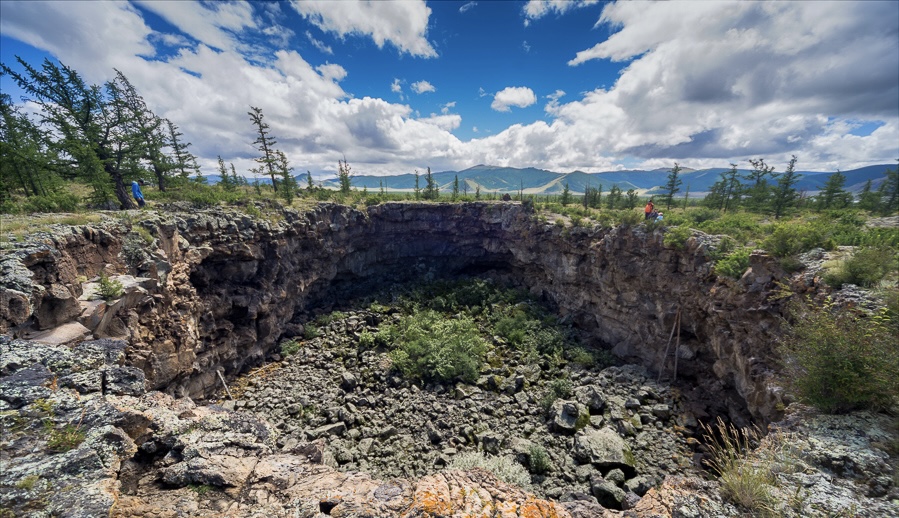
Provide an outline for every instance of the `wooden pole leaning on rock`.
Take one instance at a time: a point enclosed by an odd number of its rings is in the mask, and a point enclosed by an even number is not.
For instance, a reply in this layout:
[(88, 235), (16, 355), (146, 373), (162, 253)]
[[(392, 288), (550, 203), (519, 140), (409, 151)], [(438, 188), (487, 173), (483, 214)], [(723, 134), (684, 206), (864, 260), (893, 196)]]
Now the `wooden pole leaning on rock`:
[(676, 382), (678, 362), (681, 328), (681, 309), (679, 308), (677, 312), (676, 318), (677, 332), (676, 344), (674, 356), (674, 364), (673, 377), (672, 382)]
[(228, 395), (230, 400), (234, 399), (230, 391), (224, 378), (219, 370), (215, 370), (224, 387)]
[(668, 340), (659, 371), (659, 374), (657, 379), (657, 383), (660, 383), (665, 367), (670, 346), (676, 330), (678, 333), (678, 337), (677, 346), (675, 352), (675, 366), (674, 375), (676, 380), (677, 350), (679, 347), (679, 335), (680, 313), (680, 308), (678, 308), (671, 332)]

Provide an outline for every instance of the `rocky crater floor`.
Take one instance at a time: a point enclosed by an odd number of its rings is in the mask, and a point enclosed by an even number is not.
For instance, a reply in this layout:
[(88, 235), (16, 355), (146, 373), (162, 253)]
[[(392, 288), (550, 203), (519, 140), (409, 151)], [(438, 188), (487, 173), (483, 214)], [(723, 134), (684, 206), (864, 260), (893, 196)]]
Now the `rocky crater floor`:
[[(667, 475), (695, 474), (691, 444), (695, 447), (696, 419), (679, 404), (675, 390), (655, 382), (643, 366), (585, 367), (575, 364), (553, 366), (530, 363), (520, 354), (502, 358), (501, 367), (486, 367), (475, 383), (432, 383), (421, 386), (391, 370), (387, 351), (359, 347), (360, 334), (377, 332), (380, 320), (392, 320), (389, 314), (358, 311), (325, 326), (320, 337), (302, 342), (300, 350), (283, 361), (282, 367), (254, 378), (236, 401), (224, 401), (224, 408), (249, 411), (265, 418), (281, 432), (277, 444), (286, 448), (325, 437), (328, 462), (343, 471), (365, 471), (379, 478), (422, 477), (453, 465), (455, 458), (474, 452), (507, 459), (531, 470), (526, 487), (543, 498), (594, 497), (610, 509), (631, 508), (651, 487), (658, 486)], [(566, 386), (564, 396), (554, 394), (552, 386), (560, 381)]]

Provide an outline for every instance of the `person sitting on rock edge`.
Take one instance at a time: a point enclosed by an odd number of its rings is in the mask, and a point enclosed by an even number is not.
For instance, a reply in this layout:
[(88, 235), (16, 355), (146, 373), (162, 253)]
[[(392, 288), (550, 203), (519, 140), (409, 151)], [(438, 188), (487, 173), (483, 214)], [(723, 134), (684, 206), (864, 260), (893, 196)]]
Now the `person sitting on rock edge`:
[(653, 200), (652, 197), (646, 205), (644, 210), (645, 214), (645, 219), (648, 220), (652, 217), (652, 213), (654, 212), (654, 207)]

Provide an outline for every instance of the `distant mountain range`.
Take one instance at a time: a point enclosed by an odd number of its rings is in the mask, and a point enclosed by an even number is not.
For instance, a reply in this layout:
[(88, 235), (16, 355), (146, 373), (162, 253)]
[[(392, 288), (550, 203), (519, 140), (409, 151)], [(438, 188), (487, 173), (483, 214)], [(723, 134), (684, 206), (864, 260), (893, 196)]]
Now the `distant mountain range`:
[[(534, 168), (517, 168), (477, 165), (461, 171), (445, 171), (432, 174), (442, 193), (450, 192), (455, 178), (459, 177), (460, 191), (474, 192), (479, 185), (482, 194), (493, 193), (517, 192), (521, 189), (527, 194), (559, 194), (563, 192), (566, 183), (573, 194), (583, 193), (588, 186), (595, 188), (601, 186), (604, 193), (616, 185), (623, 191), (634, 189), (642, 194), (660, 193), (667, 180), (669, 169), (643, 170), (630, 170), (587, 173), (580, 171), (561, 173)], [(376, 191), (383, 187), (386, 191), (413, 191), (415, 186), (415, 178), (412, 173), (392, 176), (353, 176), (351, 180), (353, 188)], [(689, 186), (690, 194), (703, 195), (720, 177), (721, 173), (730, 170), (726, 168), (695, 170), (684, 168), (680, 175), (682, 182), (680, 193), (684, 193)], [(846, 176), (845, 190), (860, 192), (869, 178), (876, 189), (885, 178), (885, 170), (896, 168), (896, 163), (870, 166), (841, 172)], [(833, 172), (799, 171), (800, 178), (794, 187), (798, 190), (812, 193), (819, 191)], [(336, 178), (322, 182), (325, 187), (336, 188), (340, 185)], [(419, 183), (421, 189), (425, 188), (425, 175), (421, 173)], [(738, 169), (741, 176), (749, 173), (748, 169)], [(775, 173), (771, 182), (775, 182), (780, 173)]]

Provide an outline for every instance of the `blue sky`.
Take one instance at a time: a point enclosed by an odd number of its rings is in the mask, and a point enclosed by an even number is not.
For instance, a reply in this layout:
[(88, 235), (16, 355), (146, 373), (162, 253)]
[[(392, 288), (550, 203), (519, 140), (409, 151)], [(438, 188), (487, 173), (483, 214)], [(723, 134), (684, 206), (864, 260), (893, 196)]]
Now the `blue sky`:
[[(281, 148), (298, 171), (310, 170), (318, 177), (333, 174), (339, 158), (346, 157), (357, 174), (401, 174), (430, 167), (437, 172), (480, 164), (543, 168), (561, 172), (668, 167), (676, 160), (688, 168), (720, 167), (761, 157), (781, 170), (792, 154), (798, 155), (800, 170), (836, 170), (899, 159), (899, 2), (598, 2), (592, 1), (370, 2), (346, 1), (302, 2), (26, 2), (0, 1), (0, 60), (13, 67), (16, 54), (34, 65), (48, 57), (74, 67), (92, 84), (113, 78), (113, 67), (123, 71), (158, 115), (169, 118), (181, 128), (208, 175), (214, 173), (217, 154), (245, 173), (253, 166), (253, 129), (246, 114), (250, 105), (262, 107)], [(8, 78), (1, 78), (0, 87), (18, 100), (20, 91)]]

